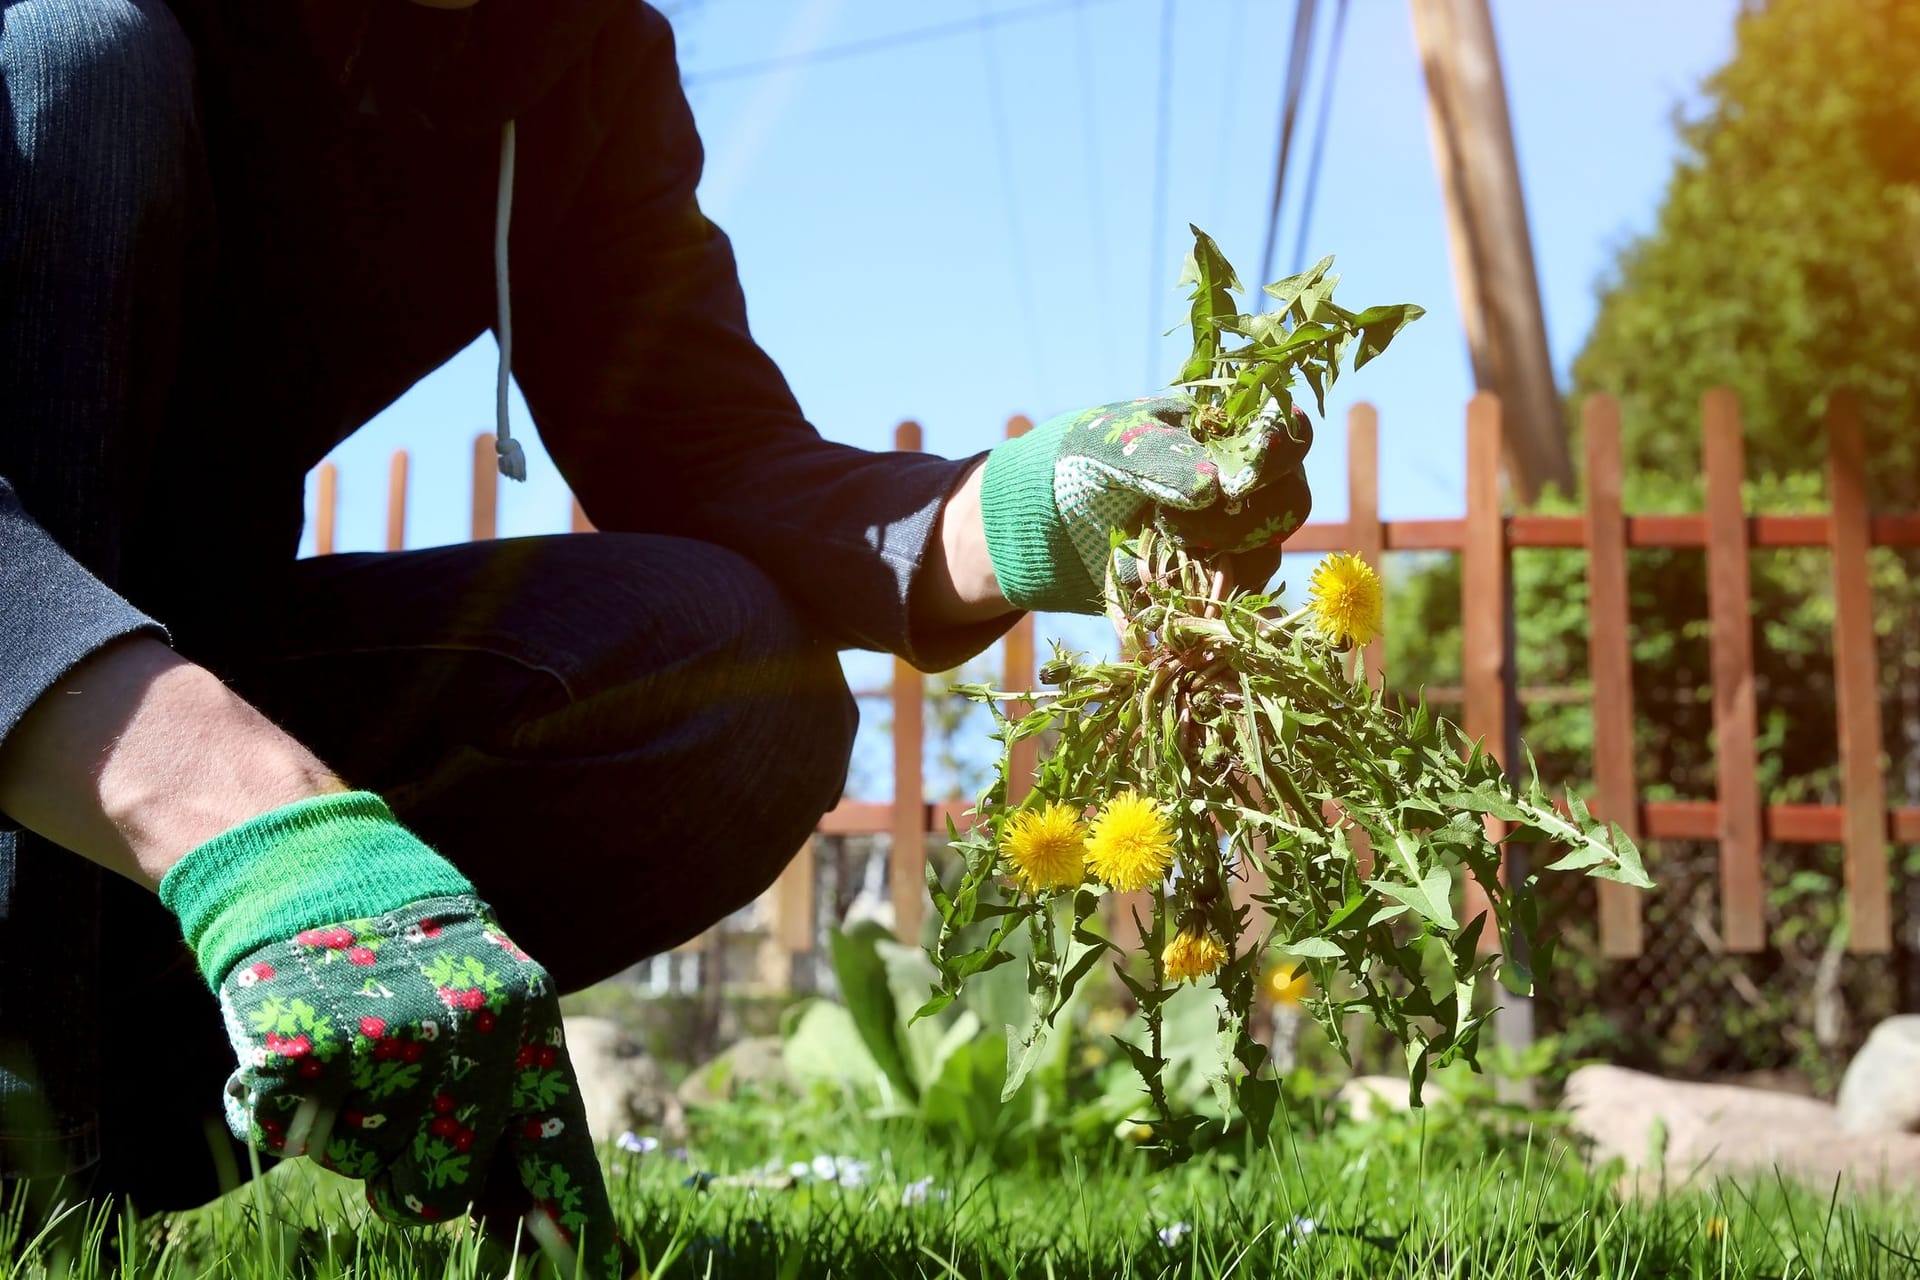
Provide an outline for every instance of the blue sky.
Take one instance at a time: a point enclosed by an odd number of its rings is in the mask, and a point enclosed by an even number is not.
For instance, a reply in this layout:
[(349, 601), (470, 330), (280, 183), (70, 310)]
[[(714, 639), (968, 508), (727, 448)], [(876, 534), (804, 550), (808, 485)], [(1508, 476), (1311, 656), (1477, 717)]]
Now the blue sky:
[[(1211, 232), (1249, 280), (1258, 271), (1293, 8), (1286, 0), (1174, 0), (1171, 45), (1161, 39), (1168, 0), (950, 0), (911, 6), (867, 0), (684, 0), (676, 21), (683, 72), (709, 157), (701, 200), (735, 243), (754, 329), (825, 436), (884, 449), (899, 418), (920, 420), (929, 449), (954, 456), (990, 447), (1010, 414), (1044, 415), (1144, 393), (1171, 377), (1182, 353), (1176, 280), (1190, 221)], [(1356, 398), (1380, 408), (1385, 516), (1453, 515), (1462, 508), (1462, 421), (1471, 386), (1409, 13), (1405, 0), (1350, 0), (1305, 259), (1336, 253), (1347, 306), (1413, 300), (1429, 311), (1382, 360), (1339, 385), (1308, 468), (1321, 518), (1344, 511), (1343, 418)], [(1619, 244), (1650, 225), (1675, 154), (1671, 115), (1730, 54), (1739, 0), (1493, 0), (1555, 367), (1563, 374), (1592, 322), (1596, 290)], [(487, 338), (432, 375), (334, 453), (342, 473), (339, 550), (375, 549), (384, 537), (385, 457), (399, 447), (415, 456), (409, 546), (464, 537), (469, 440), (491, 420), (494, 349)], [(516, 433), (528, 437), (531, 480), (502, 492), (502, 535), (564, 530), (567, 492), (516, 399)], [(1334, 11), (1325, 3), (1274, 274), (1289, 273)], [(739, 70), (938, 26), (957, 28), (943, 37), (743, 73)], [(1044, 617), (1040, 633), (1098, 647), (1102, 625)], [(1155, 126), (1163, 66), (1171, 84), (1170, 159), (1160, 170)], [(848, 655), (857, 685), (883, 681), (884, 658)]]

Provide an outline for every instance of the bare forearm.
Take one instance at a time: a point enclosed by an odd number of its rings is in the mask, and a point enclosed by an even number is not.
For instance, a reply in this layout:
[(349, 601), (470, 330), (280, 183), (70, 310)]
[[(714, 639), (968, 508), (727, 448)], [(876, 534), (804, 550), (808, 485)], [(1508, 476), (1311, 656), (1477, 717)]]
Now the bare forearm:
[(88, 659), (39, 699), (0, 749), (0, 811), (29, 829), (117, 873), (153, 888), (180, 856), (238, 823), (309, 796), (347, 789), (319, 760), (207, 672), (155, 640), (135, 639), (112, 645)]
[(973, 469), (944, 505), (916, 590), (917, 621), (927, 626), (960, 625), (985, 621), (1015, 611), (1001, 590), (989, 557), (981, 508), (981, 488), (984, 464)]

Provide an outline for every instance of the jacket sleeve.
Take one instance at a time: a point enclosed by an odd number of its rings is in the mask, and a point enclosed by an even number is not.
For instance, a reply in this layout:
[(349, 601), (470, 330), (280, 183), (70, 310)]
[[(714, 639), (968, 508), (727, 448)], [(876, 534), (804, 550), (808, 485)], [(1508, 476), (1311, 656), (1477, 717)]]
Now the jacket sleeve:
[(25, 510), (12, 487), (0, 477), (0, 745), (4, 743), (29, 708), (76, 664), (109, 642), (125, 636), (144, 633), (165, 640), (162, 627), (112, 591), (57, 544)]
[[(545, 183), (530, 198), (553, 203), (529, 220), (554, 227), (552, 245), (515, 246), (516, 372), (550, 451), (598, 528), (673, 533), (725, 545), (755, 562), (838, 646), (890, 650), (925, 670), (945, 670), (985, 648), (1017, 615), (928, 634), (910, 626), (912, 596), (939, 510), (975, 461), (896, 452), (870, 452), (824, 440), (802, 414), (783, 376), (751, 337), (731, 246), (695, 203), (703, 152), (679, 82), (670, 29), (652, 10), (637, 5), (603, 33), (577, 91), (590, 100), (565, 104), (596, 122), (577, 191)], [(523, 121), (523, 155), (540, 145), (540, 121)], [(528, 278), (516, 263), (530, 257), (540, 264)]]

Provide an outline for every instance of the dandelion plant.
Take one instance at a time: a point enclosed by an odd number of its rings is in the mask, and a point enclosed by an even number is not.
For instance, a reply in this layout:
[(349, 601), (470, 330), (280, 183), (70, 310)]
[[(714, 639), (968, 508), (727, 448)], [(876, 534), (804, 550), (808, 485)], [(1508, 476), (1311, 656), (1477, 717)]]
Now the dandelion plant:
[[(979, 973), (1012, 960), (1008, 940), (1023, 930), (1031, 1005), (1025, 1027), (1009, 1027), (1008, 1097), (1018, 1089), (1075, 989), (1106, 956), (1145, 1019), (1145, 1044), (1121, 1041), (1152, 1101), (1155, 1144), (1174, 1155), (1189, 1151), (1204, 1121), (1169, 1104), (1163, 1006), (1181, 983), (1205, 983), (1219, 992), (1217, 1036), (1207, 1045), (1180, 1047), (1205, 1061), (1217, 1095), (1263, 1134), (1278, 1099), (1267, 1050), (1251, 1033), (1257, 987), (1279, 958), (1311, 979), (1304, 1007), (1344, 1055), (1349, 1015), (1365, 1015), (1404, 1046), (1413, 1102), (1431, 1066), (1474, 1060), (1479, 1032), (1492, 1011), (1475, 993), (1492, 971), (1511, 992), (1529, 993), (1532, 979), (1515, 944), (1535, 923), (1527, 884), (1502, 880), (1504, 843), (1545, 842), (1564, 851), (1550, 867), (1647, 887), (1637, 849), (1618, 826), (1596, 821), (1574, 795), (1558, 810), (1532, 770), (1523, 783), (1419, 698), (1404, 702), (1372, 688), (1346, 655), (1378, 631), (1382, 588), (1372, 568), (1355, 555), (1331, 555), (1314, 571), (1307, 604), (1288, 612), (1273, 594), (1232, 583), (1228, 565), (1187, 544), (1158, 512), (1134, 537), (1115, 538), (1105, 593), (1121, 656), (1100, 662), (1055, 644), (1037, 690), (960, 687), (992, 710), (1003, 752), (967, 831), (949, 831), (963, 867), (953, 885), (928, 872), (940, 928), (933, 949), (939, 982), (922, 1015), (939, 1011)], [(1251, 457), (1255, 435), (1295, 412), (1294, 391), (1303, 382), (1318, 410), (1349, 354), (1354, 370), (1371, 361), (1420, 310), (1407, 304), (1351, 312), (1333, 302), (1332, 260), (1265, 288), (1279, 306), (1265, 315), (1239, 312), (1235, 272), (1199, 229), (1183, 280), (1191, 285), (1193, 350), (1175, 383), (1193, 398), (1188, 432), (1214, 458)], [(1145, 954), (1133, 952), (1101, 920), (1104, 895), (1144, 891), (1147, 907), (1133, 912)], [(1036, 738), (1045, 746), (1030, 790), (1011, 791), (1013, 748)], [(1463, 921), (1453, 904), (1463, 875), (1481, 884), (1490, 909)], [(1033, 708), (1012, 718), (1001, 709), (1016, 699)]]

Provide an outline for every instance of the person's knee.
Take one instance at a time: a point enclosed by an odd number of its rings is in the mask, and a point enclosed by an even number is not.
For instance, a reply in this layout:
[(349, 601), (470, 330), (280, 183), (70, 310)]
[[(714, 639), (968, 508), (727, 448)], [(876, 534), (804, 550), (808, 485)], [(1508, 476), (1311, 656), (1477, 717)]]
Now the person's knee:
[(731, 701), (739, 721), (731, 735), (745, 786), (755, 786), (760, 796), (780, 798), (780, 808), (808, 828), (841, 797), (859, 718), (835, 648), (821, 641), (787, 598), (764, 574), (733, 553), (712, 549), (727, 563), (712, 577), (725, 626), (719, 661), (751, 694)]
[(0, 121), (12, 134), (10, 151), (33, 170), (50, 165), (61, 181), (30, 184), (45, 193), (72, 190), (85, 175), (133, 188), (115, 193), (133, 202), (175, 195), (165, 184), (177, 181), (182, 169), (177, 162), (197, 126), (194, 62), (190, 43), (164, 0), (11, 0), (0, 23)]

